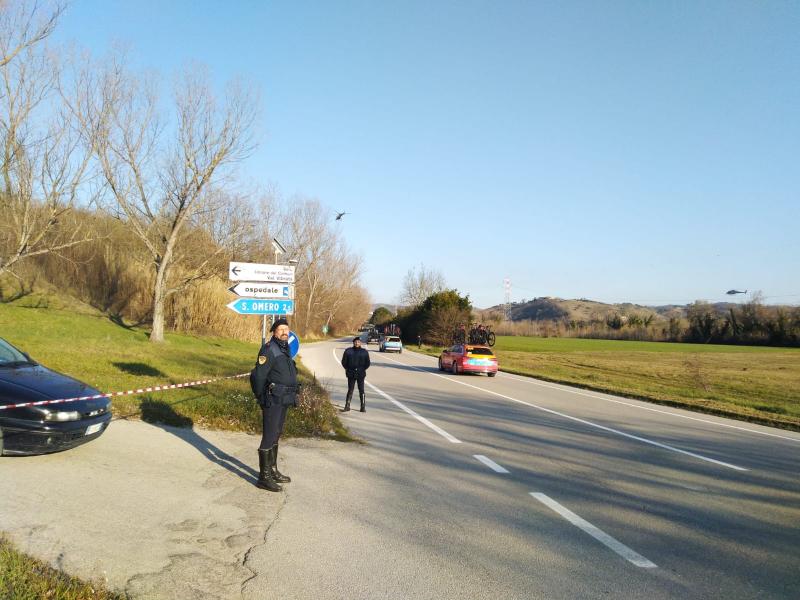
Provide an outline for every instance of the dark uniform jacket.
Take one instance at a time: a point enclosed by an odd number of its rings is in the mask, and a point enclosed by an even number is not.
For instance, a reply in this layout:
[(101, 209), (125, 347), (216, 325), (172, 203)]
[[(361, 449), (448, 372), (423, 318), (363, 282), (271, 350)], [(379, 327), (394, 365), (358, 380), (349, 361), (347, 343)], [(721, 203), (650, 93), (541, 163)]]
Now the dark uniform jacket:
[(295, 362), (290, 355), (288, 344), (282, 343), (274, 337), (260, 348), (254, 371), (252, 385), (259, 403), (265, 406), (269, 406), (276, 403), (288, 406), (296, 406), (297, 380), (297, 372)]
[(345, 368), (347, 377), (351, 379), (357, 379), (365, 377), (366, 371), (370, 365), (370, 361), (369, 352), (363, 348), (350, 347), (345, 350), (341, 362), (342, 366)]

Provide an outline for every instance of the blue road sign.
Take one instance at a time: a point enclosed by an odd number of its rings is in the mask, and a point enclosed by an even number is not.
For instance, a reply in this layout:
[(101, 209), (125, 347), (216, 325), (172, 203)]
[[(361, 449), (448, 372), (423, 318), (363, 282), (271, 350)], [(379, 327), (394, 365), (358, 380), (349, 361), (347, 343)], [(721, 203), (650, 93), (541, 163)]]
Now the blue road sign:
[(290, 331), (288, 339), (289, 349), (290, 351), (290, 355), (293, 359), (299, 351), (300, 346), (300, 342), (299, 338), (295, 333)]
[(265, 300), (249, 298), (239, 298), (226, 306), (238, 314), (250, 315), (289, 315), (293, 314), (294, 300)]

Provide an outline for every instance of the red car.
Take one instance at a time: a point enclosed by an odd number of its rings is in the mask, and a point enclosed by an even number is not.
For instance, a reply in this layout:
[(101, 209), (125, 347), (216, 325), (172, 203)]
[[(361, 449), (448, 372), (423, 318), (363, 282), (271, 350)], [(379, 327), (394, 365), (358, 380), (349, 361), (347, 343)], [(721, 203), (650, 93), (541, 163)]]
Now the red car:
[(453, 374), (464, 373), (485, 373), (490, 377), (494, 377), (498, 370), (498, 360), (491, 349), (487, 346), (479, 345), (463, 345), (457, 344), (448, 349), (443, 350), (439, 358), (439, 371), (450, 370)]

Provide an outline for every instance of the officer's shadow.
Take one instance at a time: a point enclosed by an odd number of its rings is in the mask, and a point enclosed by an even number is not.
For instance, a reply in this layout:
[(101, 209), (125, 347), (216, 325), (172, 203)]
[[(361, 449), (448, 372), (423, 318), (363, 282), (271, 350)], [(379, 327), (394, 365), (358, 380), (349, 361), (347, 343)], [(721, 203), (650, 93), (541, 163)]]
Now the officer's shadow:
[(256, 470), (215, 446), (199, 435), (193, 428), (193, 422), (191, 418), (177, 414), (171, 405), (160, 401), (145, 400), (140, 404), (142, 420), (159, 427), (194, 447), (210, 461), (219, 465), (232, 473), (253, 484), (257, 483), (258, 475)]

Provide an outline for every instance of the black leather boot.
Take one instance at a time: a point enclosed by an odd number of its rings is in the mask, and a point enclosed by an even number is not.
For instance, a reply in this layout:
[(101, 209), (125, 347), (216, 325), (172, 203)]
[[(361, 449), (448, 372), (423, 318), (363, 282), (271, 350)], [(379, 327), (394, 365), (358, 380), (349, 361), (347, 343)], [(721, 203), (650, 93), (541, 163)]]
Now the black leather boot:
[(346, 402), (345, 404), (344, 411), (350, 411), (350, 404), (352, 397), (352, 391), (348, 391), (346, 398)]
[(270, 463), (274, 480), (279, 483), (286, 483), (291, 482), (291, 477), (281, 474), (278, 470), (277, 466), (278, 444), (277, 444), (271, 448), (270, 453)]
[(365, 393), (360, 393), (360, 412), (366, 412), (365, 407)]
[(282, 487), (274, 479), (271, 467), (270, 450), (258, 449), (259, 459), (259, 478), (256, 484), (259, 488), (274, 492), (278, 492), (282, 491)]

